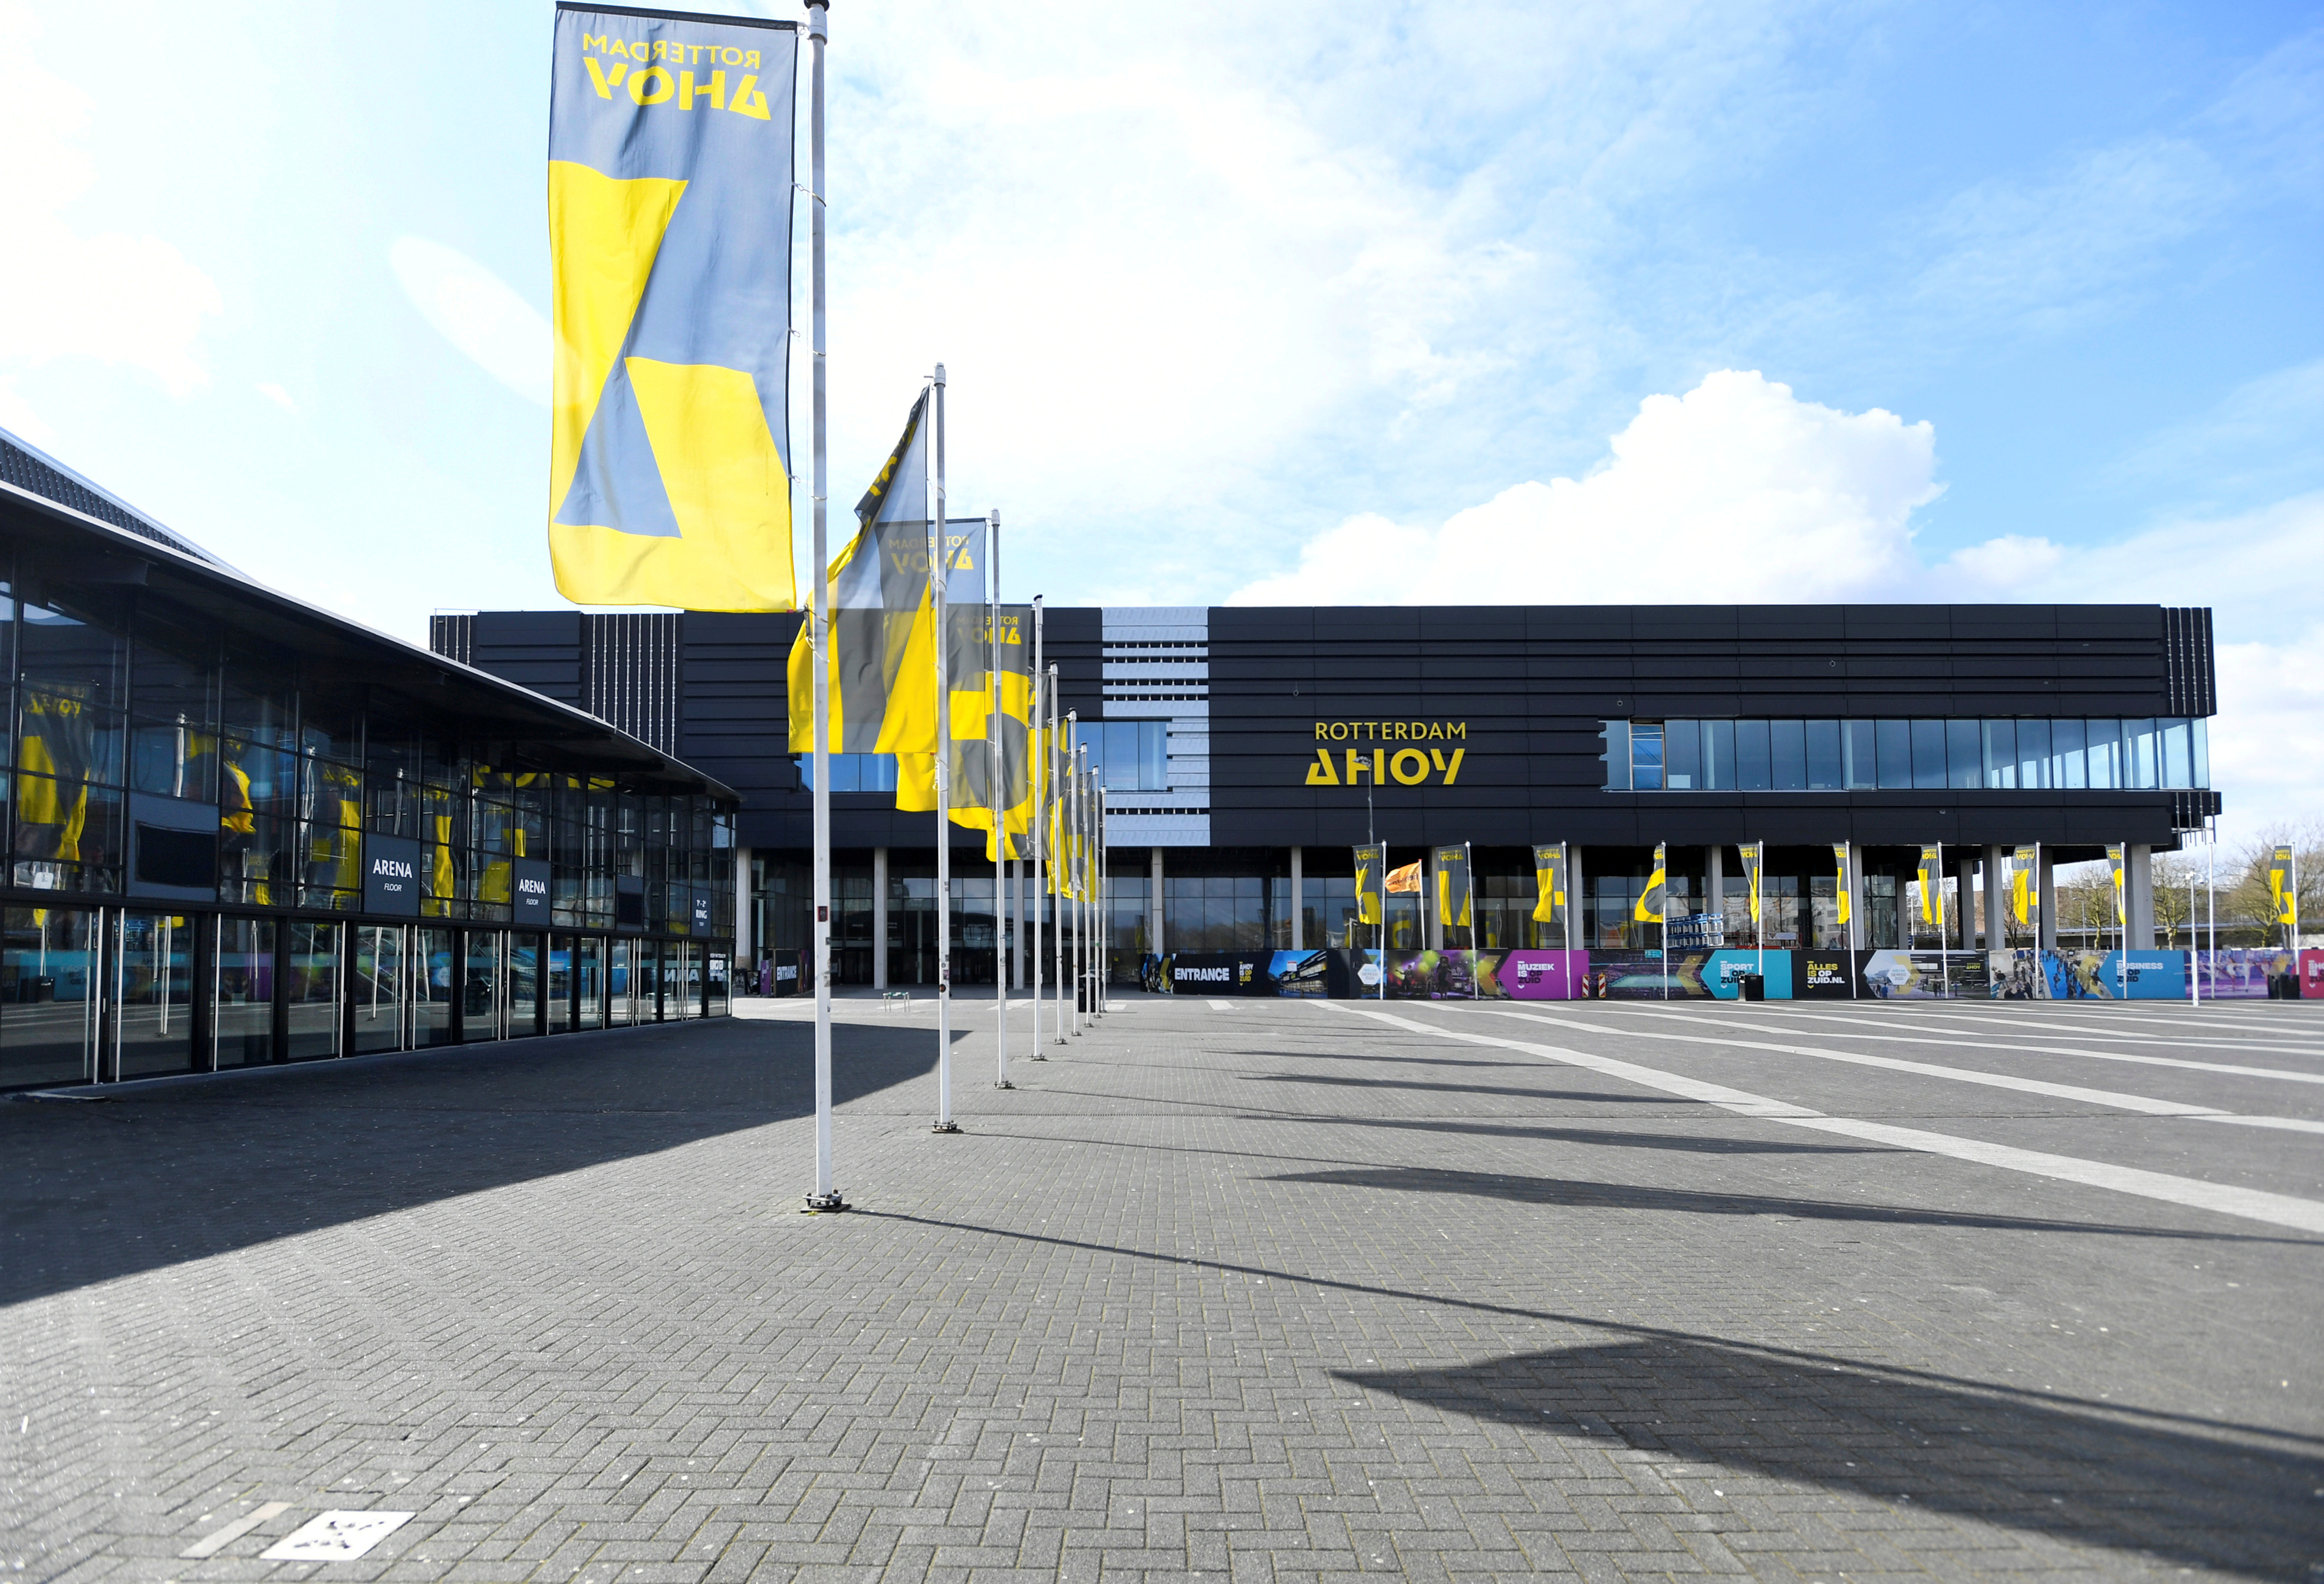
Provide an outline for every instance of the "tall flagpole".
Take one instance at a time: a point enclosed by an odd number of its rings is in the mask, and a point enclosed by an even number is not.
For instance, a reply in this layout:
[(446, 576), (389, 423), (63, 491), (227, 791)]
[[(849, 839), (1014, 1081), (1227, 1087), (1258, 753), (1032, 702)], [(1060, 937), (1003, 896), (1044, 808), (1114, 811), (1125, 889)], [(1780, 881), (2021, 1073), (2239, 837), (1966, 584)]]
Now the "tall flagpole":
[(812, 50), (811, 123), (812, 439), (811, 658), (815, 670), (812, 812), (814, 938), (816, 980), (815, 1083), (816, 1110), (815, 1184), (803, 1208), (808, 1213), (843, 1211), (847, 1208), (834, 1182), (833, 1145), (830, 741), (829, 679), (831, 585), (827, 549), (827, 456), (826, 435), (825, 58), (827, 41), (827, 0), (808, 0), (807, 11)]
[[(1065, 1012), (1066, 906), (1065, 900), (1065, 852), (1054, 850), (1048, 854), (1052, 879), (1052, 940), (1056, 1004), (1055, 1010), (1055, 1044), (1066, 1044)], [(1049, 705), (1050, 746), (1048, 755), (1051, 801), (1056, 806), (1056, 829), (1061, 849), (1069, 845), (1069, 834), (1065, 822), (1065, 787), (1058, 783), (1056, 769), (1063, 729), (1059, 714), (1059, 678), (1057, 667), (1052, 663), (1047, 673)]]
[(999, 556), (1000, 514), (996, 508), (988, 514), (988, 612), (991, 644), (991, 665), (986, 766), (987, 807), (992, 824), (996, 925), (994, 932), (997, 1018), (997, 1089), (1013, 1089), (1009, 1073), (1007, 1020), (1008, 991), (1004, 942), (1006, 916), (1001, 898), (1003, 871), (1010, 860), (1006, 819), (1007, 787), (1001, 723), (1003, 705), (1001, 630), (999, 622), (1001, 560)]
[(1047, 788), (1049, 752), (1043, 747), (1045, 741), (1047, 674), (1043, 668), (1043, 598), (1037, 595), (1032, 603), (1033, 639), (1032, 697), (1028, 718), (1028, 783), (1031, 797), (1030, 844), (1031, 855), (1029, 983), (1031, 1008), (1031, 1060), (1047, 1060), (1041, 1051), (1041, 998), (1043, 986), (1042, 915), (1046, 906), (1044, 889), (1044, 857), (1046, 843), (1045, 794)]
[[(1067, 1029), (1078, 1034), (1080, 923), (1077, 900), (1079, 845), (1078, 811), (1077, 709), (1065, 715), (1065, 771), (1063, 789), (1065, 799), (1061, 821), (1065, 850), (1060, 871), (1064, 919), (1059, 931), (1068, 936), (1065, 963), (1060, 972), (1060, 1044)], [(1074, 988), (1073, 1017), (1066, 1018), (1065, 996), (1069, 981)]]
[(932, 1132), (954, 1133), (961, 1131), (952, 1116), (949, 853), (950, 690), (946, 595), (949, 572), (945, 474), (945, 369), (938, 363), (933, 373), (933, 493), (930, 560), (936, 697), (936, 785), (937, 1012), (939, 1109)]

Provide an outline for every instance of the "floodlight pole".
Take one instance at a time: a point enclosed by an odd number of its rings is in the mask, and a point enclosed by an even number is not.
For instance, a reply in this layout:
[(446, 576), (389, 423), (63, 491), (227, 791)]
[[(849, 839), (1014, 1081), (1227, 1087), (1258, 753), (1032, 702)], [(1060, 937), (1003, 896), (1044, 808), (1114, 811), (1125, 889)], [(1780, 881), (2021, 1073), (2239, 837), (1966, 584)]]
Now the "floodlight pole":
[(810, 642), (814, 676), (814, 722), (812, 810), (812, 894), (816, 990), (814, 1064), (816, 1114), (814, 1187), (802, 1208), (808, 1213), (840, 1211), (847, 1208), (834, 1182), (832, 1021), (830, 726), (831, 583), (827, 550), (827, 491), (825, 78), (828, 0), (807, 0), (811, 60), (810, 183), (812, 401), (812, 514)]

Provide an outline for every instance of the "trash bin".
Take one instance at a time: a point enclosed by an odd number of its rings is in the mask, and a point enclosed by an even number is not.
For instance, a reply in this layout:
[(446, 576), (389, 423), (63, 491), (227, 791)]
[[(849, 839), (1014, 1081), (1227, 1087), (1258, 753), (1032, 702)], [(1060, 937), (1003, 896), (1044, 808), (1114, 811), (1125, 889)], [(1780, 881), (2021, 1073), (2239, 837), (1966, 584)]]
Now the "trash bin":
[(1759, 974), (1747, 974), (1738, 977), (1739, 997), (1740, 1000), (1763, 1002), (1766, 999), (1766, 981), (1764, 976)]

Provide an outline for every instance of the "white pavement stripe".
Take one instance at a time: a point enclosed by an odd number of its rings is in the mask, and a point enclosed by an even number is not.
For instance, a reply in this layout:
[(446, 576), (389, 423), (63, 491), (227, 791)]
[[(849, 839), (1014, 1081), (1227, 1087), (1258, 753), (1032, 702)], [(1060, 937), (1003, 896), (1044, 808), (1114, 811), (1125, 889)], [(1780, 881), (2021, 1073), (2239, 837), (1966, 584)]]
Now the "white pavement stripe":
[(2301, 1198), (1996, 1144), (1921, 1129), (1829, 1116), (1784, 1102), (1641, 1065), (1564, 1048), (1472, 1033), (1324, 1000), (1321, 1006), (1406, 1029), (1480, 1045), (1511, 1050), (1601, 1073), (1667, 1093), (1705, 1101), (1743, 1115), (1886, 1143), (1895, 1147), (2098, 1187), (2324, 1236), (2324, 1204)]
[(1233, 1000), (1213, 999), (1208, 1000), (1208, 1006), (1214, 1010), (1224, 1011), (1232, 1011), (1236, 1009), (1237, 1005)]
[(2192, 1119), (2246, 1126), (2324, 1134), (2324, 1121), (2286, 1118), (2230, 1114), (2200, 1117)]
[[(2306, 1073), (2287, 1070), (2218, 1063), (2198, 1062), (2110, 1051), (1976, 1040), (1954, 1036), (1903, 1035), (1868, 1029), (1859, 1018), (1794, 1013), (1794, 1017), (1821, 1018), (1824, 1021), (1852, 1025), (1858, 1036), (1887, 1043), (1921, 1043), (1957, 1048), (1977, 1048), (2084, 1058), (2318, 1084), (2324, 1084), (2324, 1073)], [(1730, 1020), (1722, 1018), (1722, 1026), (1783, 1033), (1799, 1032), (1784, 1025), (1750, 1022), (1738, 1017)], [(1697, 1015), (1642, 1010), (1625, 1015), (1635, 1016), (1692, 1018)]]
[[(1570, 1017), (1540, 1015), (1477, 1006), (1461, 1010), (1514, 1018), (1575, 1030), (1771, 1052), (1917, 1074), (2104, 1106), (2151, 1115), (2177, 1117), (2226, 1115), (2222, 1108), (2193, 1105), (2126, 1093), (1847, 1051), (1718, 1036), (1686, 1035), (1651, 1028), (1632, 1028), (1582, 1022)], [(1630, 1013), (1628, 1017), (1660, 1017), (1700, 1023), (1692, 1015), (1679, 1013)]]
[[(2070, 1030), (2071, 1036), (2131, 1043), (2164, 1043), (2174, 1046), (2235, 1051), (2249, 1054), (2292, 1055), (2324, 1055), (2324, 1047), (2258, 1044), (2249, 1041), (2190, 1039), (2179, 1035), (2155, 1035), (2101, 1029), (2084, 1020)], [(2037, 1027), (2053, 1035), (2059, 1032), (2058, 1024), (2043, 1019), (1981, 1013), (1964, 1018), (1925, 1015), (1914, 1020), (1918, 1026), (1971, 1030), (1990, 1035), (1996, 1024), (2016, 1027)], [(1789, 1008), (1774, 1008), (1761, 1004), (1758, 1014), (1826, 1022), (1862, 1024), (1861, 1015), (1812, 1012)], [(2324, 1076), (2280, 1073), (2272, 1069), (2238, 1069), (2213, 1064), (2178, 1062), (2165, 1064), (2218, 1066), (2218, 1070), (2255, 1072), (2324, 1083)], [(2112, 1053), (2079, 1051), (2065, 1053), (2126, 1060), (2135, 1058)]]
[(203, 1560), (214, 1555), (234, 1542), (290, 1507), (290, 1503), (277, 1501), (264, 1504), (244, 1516), (210, 1533), (179, 1554), (180, 1560)]

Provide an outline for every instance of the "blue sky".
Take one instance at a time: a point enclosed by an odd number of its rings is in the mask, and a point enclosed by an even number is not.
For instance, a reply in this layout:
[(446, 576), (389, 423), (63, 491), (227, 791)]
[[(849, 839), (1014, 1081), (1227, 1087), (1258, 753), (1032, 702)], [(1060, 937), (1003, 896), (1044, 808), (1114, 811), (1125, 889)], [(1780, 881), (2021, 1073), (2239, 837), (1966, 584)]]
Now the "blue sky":
[[(1003, 510), (1008, 592), (1060, 602), (2118, 598), (2216, 604), (2227, 699), (2214, 756), (2237, 826), (2316, 815), (2324, 773), (2324, 15), (2316, 6), (1868, 5), (996, 5), (840, 0), (832, 59), (834, 499), (858, 493), (932, 362), (950, 366), (955, 503)], [(0, 117), (19, 235), (0, 262), (0, 421), (270, 582), (411, 637), (430, 609), (555, 605), (544, 550), (548, 271), (542, 205), (549, 6), (0, 4), (17, 56)]]

